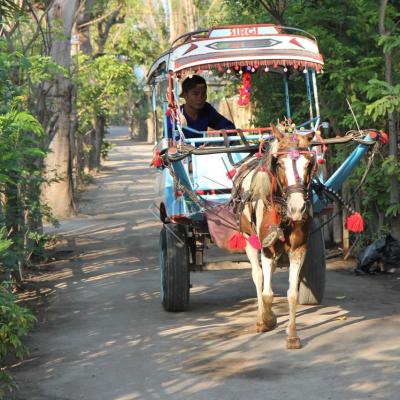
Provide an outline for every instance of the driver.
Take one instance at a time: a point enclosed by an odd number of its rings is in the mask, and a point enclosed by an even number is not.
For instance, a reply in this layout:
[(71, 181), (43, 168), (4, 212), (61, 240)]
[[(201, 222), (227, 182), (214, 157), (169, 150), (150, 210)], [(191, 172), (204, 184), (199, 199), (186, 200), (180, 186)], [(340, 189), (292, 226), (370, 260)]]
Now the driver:
[[(194, 75), (191, 77), (187, 77), (182, 83), (182, 92), (180, 96), (184, 98), (185, 102), (181, 108), (184, 119), (182, 124), (198, 131), (206, 131), (208, 127), (218, 130), (236, 129), (234, 124), (229, 120), (217, 112), (213, 106), (207, 102), (207, 85), (205, 79), (198, 75)], [(195, 133), (184, 128), (183, 129), (186, 138), (191, 138), (202, 137)], [(168, 119), (168, 135), (170, 139), (173, 139), (172, 126), (170, 119)]]

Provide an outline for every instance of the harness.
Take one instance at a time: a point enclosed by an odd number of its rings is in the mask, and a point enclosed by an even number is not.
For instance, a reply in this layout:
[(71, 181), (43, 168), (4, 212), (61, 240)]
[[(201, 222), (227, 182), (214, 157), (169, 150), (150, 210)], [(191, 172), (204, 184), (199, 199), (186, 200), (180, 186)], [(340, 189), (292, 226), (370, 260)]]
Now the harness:
[[(316, 167), (316, 162), (315, 153), (312, 151), (310, 151), (306, 148), (289, 148), (288, 150), (275, 152), (273, 154), (276, 158), (283, 155), (288, 155), (292, 162), (292, 166), (294, 174), (295, 180), (295, 184), (287, 186), (286, 189), (283, 188), (280, 181), (277, 179), (277, 183), (284, 199), (286, 200), (290, 195), (296, 193), (300, 193), (303, 195), (306, 202), (309, 202), (309, 196), (312, 176), (315, 171)], [(312, 155), (314, 162), (312, 165), (313, 169), (311, 172), (309, 181), (307, 185), (308, 186), (304, 186), (298, 172), (296, 162), (299, 158), (301, 154)], [(276, 164), (273, 172), (276, 174)]]
[[(256, 219), (256, 211), (260, 200), (263, 201), (264, 211), (270, 215), (274, 223), (270, 225), (270, 230), (276, 230), (276, 236), (283, 236), (283, 229), (289, 225), (291, 221), (287, 214), (287, 200), (290, 195), (296, 193), (302, 193), (306, 204), (306, 210), (311, 206), (310, 198), (311, 178), (316, 168), (316, 159), (313, 152), (305, 148), (293, 147), (281, 151), (275, 152), (265, 151), (262, 155), (261, 159), (254, 159), (242, 166), (233, 182), (234, 186), (231, 201), (236, 218), (237, 224), (240, 232), (244, 232), (250, 235), (257, 234)], [(288, 156), (292, 161), (295, 183), (284, 188), (278, 177), (278, 166), (277, 159), (281, 156)], [(258, 195), (254, 193), (254, 182), (257, 176), (261, 172), (267, 172), (270, 178), (271, 184), (270, 194), (269, 198), (260, 199)], [(305, 186), (298, 172), (296, 162), (299, 158), (301, 154), (313, 155), (312, 169), (307, 186)], [(243, 182), (250, 172), (254, 171), (255, 168), (256, 170), (252, 177), (249, 190), (242, 192)], [(251, 232), (246, 231), (243, 226), (242, 219), (251, 227)], [(244, 210), (247, 205), (250, 215), (250, 221), (244, 213)]]

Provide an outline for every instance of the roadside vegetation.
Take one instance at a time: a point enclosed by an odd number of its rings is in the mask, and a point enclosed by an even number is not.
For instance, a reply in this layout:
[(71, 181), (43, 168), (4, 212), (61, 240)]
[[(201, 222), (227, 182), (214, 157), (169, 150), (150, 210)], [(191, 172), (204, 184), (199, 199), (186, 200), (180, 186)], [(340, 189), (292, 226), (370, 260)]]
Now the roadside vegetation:
[[(0, 275), (0, 399), (10, 388), (13, 380), (6, 368), (6, 358), (13, 354), (20, 358), (27, 353), (22, 341), (36, 319), (31, 312), (16, 303), (15, 291), (26, 277), (26, 269), (35, 258), (44, 256), (48, 238), (43, 231), (43, 221), (54, 222), (74, 214), (74, 199), (79, 188), (101, 169), (101, 162), (110, 147), (106, 139), (107, 128), (113, 120), (129, 125), (132, 135), (151, 142), (155, 139), (145, 123), (149, 118), (149, 100), (143, 80), (148, 67), (173, 39), (185, 32), (218, 24), (273, 23), (301, 28), (315, 35), (325, 59), (325, 74), (319, 77), (321, 114), (330, 125), (324, 134), (330, 136), (342, 135), (357, 126), (345, 100), (349, 100), (361, 128), (376, 128), (389, 132), (389, 144), (376, 156), (362, 188), (355, 194), (354, 189), (361, 180), (367, 160), (362, 163), (342, 192), (363, 212), (367, 227), (361, 242), (366, 243), (389, 232), (400, 239), (400, 209), (399, 188), (400, 166), (398, 155), (400, 94), (400, 4), (393, 0), (359, 0), (350, 2), (343, 0), (189, 0), (185, 1), (127, 0), (0, 0)], [(273, 84), (265, 78), (255, 78), (252, 99), (255, 125), (265, 125), (283, 116), (277, 115), (273, 105), (282, 101), (268, 86)], [(330, 171), (336, 169), (351, 148), (330, 150), (328, 167)]]

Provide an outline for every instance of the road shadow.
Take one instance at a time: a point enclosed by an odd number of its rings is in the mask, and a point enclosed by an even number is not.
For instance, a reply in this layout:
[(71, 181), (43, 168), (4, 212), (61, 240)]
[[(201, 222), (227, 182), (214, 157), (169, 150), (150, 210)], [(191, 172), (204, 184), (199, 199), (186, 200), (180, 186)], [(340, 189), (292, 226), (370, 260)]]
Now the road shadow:
[(98, 400), (199, 399), (242, 399), (247, 397), (281, 399), (378, 399), (395, 398), (400, 388), (398, 379), (400, 356), (398, 342), (399, 312), (398, 281), (376, 280), (372, 277), (357, 277), (347, 272), (327, 271), (327, 289), (322, 306), (298, 306), (297, 320), (303, 348), (297, 351), (287, 351), (285, 346), (288, 306), (285, 298), (288, 278), (286, 270), (278, 270), (273, 279), (274, 309), (278, 317), (278, 325), (275, 330), (261, 334), (255, 333), (256, 299), (250, 270), (221, 270), (191, 273), (192, 284), (190, 310), (182, 313), (166, 313), (160, 305), (158, 240), (161, 224), (148, 210), (153, 194), (154, 170), (147, 170), (146, 164), (151, 156), (151, 146), (132, 142), (123, 137), (112, 135), (111, 140), (115, 144), (105, 168), (82, 196), (82, 215), (63, 223), (59, 232), (64, 238), (66, 248), (74, 250), (66, 258), (41, 266), (31, 282), (32, 288), (23, 300), (36, 305), (39, 321), (28, 342), (32, 356), (13, 367), (20, 388), (13, 398), (19, 400), (94, 399)]

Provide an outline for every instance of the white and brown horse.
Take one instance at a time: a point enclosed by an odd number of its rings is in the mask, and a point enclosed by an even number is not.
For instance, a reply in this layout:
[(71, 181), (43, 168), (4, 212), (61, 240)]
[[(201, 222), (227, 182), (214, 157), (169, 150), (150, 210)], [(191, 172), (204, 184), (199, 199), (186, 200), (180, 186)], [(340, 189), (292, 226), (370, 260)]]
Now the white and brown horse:
[[(275, 137), (263, 157), (257, 159), (253, 158), (242, 165), (234, 179), (233, 197), (236, 202), (236, 213), (241, 233), (246, 239), (245, 250), (252, 266), (252, 276), (257, 292), (258, 308), (256, 328), (259, 333), (273, 329), (276, 324), (276, 317), (272, 309), (273, 298), (272, 277), (278, 258), (286, 252), (290, 261), (289, 274), (289, 288), (287, 294), (289, 306), (289, 322), (287, 330), (287, 348), (296, 349), (301, 347), (300, 340), (297, 334), (295, 318), (298, 297), (299, 277), (307, 249), (308, 231), (312, 216), (311, 203), (308, 197), (310, 183), (315, 167), (315, 155), (309, 148), (311, 135), (290, 134), (284, 135), (272, 124), (272, 131)], [(261, 266), (258, 260), (261, 251)]]

